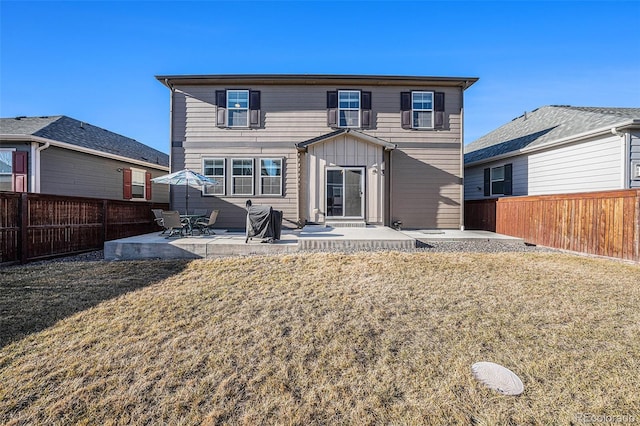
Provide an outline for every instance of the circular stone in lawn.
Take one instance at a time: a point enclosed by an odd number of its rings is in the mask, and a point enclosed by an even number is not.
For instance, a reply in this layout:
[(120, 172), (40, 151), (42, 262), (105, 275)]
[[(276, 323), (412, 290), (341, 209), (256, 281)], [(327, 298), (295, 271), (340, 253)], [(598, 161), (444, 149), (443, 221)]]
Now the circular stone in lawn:
[(490, 388), (497, 391), (502, 394), (507, 395), (519, 395), (525, 390), (522, 382), (518, 376), (510, 370), (498, 364), (491, 362), (476, 362), (471, 368), (473, 375), (476, 379)]

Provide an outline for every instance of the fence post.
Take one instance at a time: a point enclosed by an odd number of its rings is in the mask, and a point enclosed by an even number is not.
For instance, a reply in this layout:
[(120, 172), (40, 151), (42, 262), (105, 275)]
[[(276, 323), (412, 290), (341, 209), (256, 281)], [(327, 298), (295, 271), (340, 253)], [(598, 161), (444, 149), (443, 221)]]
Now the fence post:
[(634, 251), (635, 261), (640, 263), (640, 190), (635, 192), (635, 207), (634, 240)]
[(22, 265), (27, 262), (29, 256), (28, 237), (28, 227), (29, 223), (28, 206), (28, 193), (24, 192), (20, 194), (18, 218), (18, 223), (20, 235), (18, 240), (19, 250), (19, 260)]
[(107, 238), (108, 226), (107, 227), (108, 219), (108, 200), (104, 198), (102, 202), (103, 206), (102, 207), (103, 211), (102, 218), (103, 222), (101, 239), (102, 239), (101, 243), (103, 247)]

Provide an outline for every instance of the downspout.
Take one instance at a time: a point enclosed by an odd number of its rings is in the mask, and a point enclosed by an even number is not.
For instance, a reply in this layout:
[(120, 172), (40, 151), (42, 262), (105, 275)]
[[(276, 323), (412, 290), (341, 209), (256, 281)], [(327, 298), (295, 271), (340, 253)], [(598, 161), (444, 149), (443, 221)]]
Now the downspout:
[(611, 133), (616, 136), (620, 137), (622, 142), (621, 146), (622, 152), (621, 159), (622, 163), (621, 184), (621, 189), (630, 189), (630, 170), (631, 166), (630, 155), (630, 133), (622, 133), (618, 131), (616, 127), (611, 127)]
[(44, 145), (38, 147), (35, 151), (34, 161), (35, 163), (33, 174), (34, 172), (34, 179), (35, 183), (34, 190), (35, 193), (40, 193), (41, 188), (41, 169), (40, 171), (41, 163), (41, 152), (46, 149), (49, 148), (50, 144), (49, 142), (45, 142)]
[(464, 102), (464, 90), (468, 85), (468, 81), (465, 81), (465, 88), (461, 89), (460, 95), (461, 99), (460, 100), (461, 109), (460, 114), (461, 118), (460, 127), (460, 138), (461, 142), (460, 155), (460, 174), (461, 178), (460, 185), (460, 229), (462, 232), (465, 229), (464, 224), (465, 210), (464, 201), (465, 196), (464, 179)]

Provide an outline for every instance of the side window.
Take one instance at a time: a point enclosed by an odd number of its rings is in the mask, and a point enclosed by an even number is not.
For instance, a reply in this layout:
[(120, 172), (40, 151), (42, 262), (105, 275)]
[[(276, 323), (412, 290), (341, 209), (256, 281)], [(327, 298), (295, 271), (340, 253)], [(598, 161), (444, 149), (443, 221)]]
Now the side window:
[(0, 149), (0, 191), (13, 191), (12, 183), (12, 179), (13, 167), (12, 168), (13, 149)]
[(205, 186), (202, 191), (204, 195), (225, 195), (225, 160), (216, 158), (217, 159), (203, 159), (203, 174), (214, 182), (218, 184), (214, 186)]
[(145, 190), (146, 174), (145, 170), (136, 169), (132, 169), (132, 182), (131, 190), (132, 190), (131, 194), (133, 199), (145, 199)]
[(254, 180), (253, 169), (253, 159), (232, 159), (232, 195), (253, 195), (253, 184)]
[(503, 195), (513, 195), (512, 183), (513, 165), (510, 163), (502, 166), (487, 168), (484, 169), (484, 196)]
[(282, 195), (282, 159), (260, 159), (260, 191), (261, 195)]

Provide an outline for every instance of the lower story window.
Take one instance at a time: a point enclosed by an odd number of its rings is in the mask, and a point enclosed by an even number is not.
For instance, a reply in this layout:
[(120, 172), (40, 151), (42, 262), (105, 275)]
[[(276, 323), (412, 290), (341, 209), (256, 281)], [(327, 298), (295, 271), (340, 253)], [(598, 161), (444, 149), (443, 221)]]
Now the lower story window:
[(260, 190), (262, 195), (282, 195), (282, 159), (260, 159), (260, 166), (261, 171), (260, 182)]
[(144, 170), (132, 169), (132, 198), (137, 199), (145, 199), (145, 183), (146, 173)]
[(225, 159), (203, 159), (203, 167), (204, 175), (213, 181), (218, 185), (208, 186), (203, 187), (203, 195), (225, 195)]
[(232, 159), (232, 195), (253, 195), (253, 182), (254, 178), (253, 173), (253, 159)]

